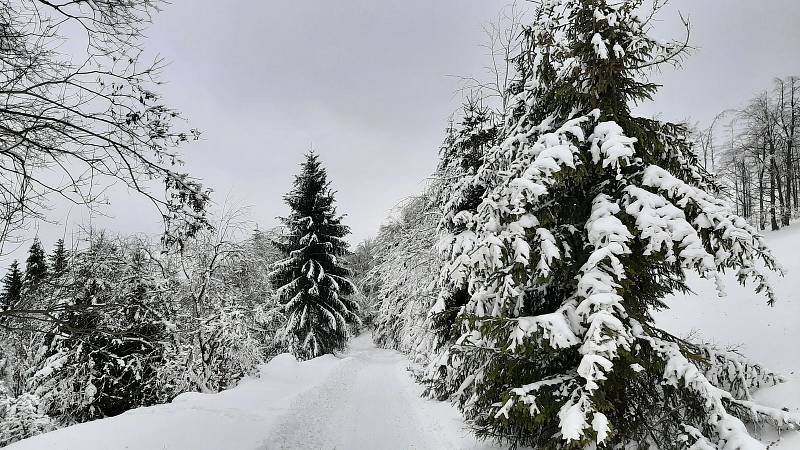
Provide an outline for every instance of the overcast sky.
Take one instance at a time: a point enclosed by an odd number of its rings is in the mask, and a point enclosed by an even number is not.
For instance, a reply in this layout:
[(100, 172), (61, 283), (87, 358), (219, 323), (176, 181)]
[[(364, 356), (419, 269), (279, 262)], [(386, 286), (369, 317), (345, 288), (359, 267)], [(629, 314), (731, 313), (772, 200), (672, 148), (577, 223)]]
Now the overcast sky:
[[(281, 197), (289, 188), (298, 163), (312, 144), (329, 170), (340, 208), (353, 232), (352, 243), (374, 234), (392, 207), (405, 197), (419, 191), (426, 176), (432, 172), (447, 121), (459, 103), (457, 75), (480, 75), (487, 61), (482, 29), (509, 1), (479, 0), (416, 0), (394, 1), (362, 0), (172, 0), (148, 31), (147, 49), (171, 62), (163, 74), (165, 99), (203, 131), (203, 140), (186, 146), (187, 169), (214, 189), (217, 203), (229, 197), (236, 203), (251, 206), (251, 216), (264, 229), (278, 224), (274, 217), (287, 213)], [(769, 87), (773, 77), (800, 73), (800, 2), (796, 0), (673, 0), (655, 34), (664, 38), (679, 37), (678, 9), (692, 20), (694, 53), (680, 71), (667, 70), (661, 78), (665, 86), (654, 103), (639, 109), (646, 115), (660, 114), (668, 120), (692, 119), (707, 122), (720, 110), (740, 105), (751, 95)], [(96, 222), (118, 232), (159, 232), (159, 218), (150, 207), (123, 194), (113, 199), (114, 205), (107, 210), (115, 219)], [(42, 227), (40, 233), (48, 248), (63, 227)], [(78, 211), (71, 211), (71, 221), (86, 221)]]

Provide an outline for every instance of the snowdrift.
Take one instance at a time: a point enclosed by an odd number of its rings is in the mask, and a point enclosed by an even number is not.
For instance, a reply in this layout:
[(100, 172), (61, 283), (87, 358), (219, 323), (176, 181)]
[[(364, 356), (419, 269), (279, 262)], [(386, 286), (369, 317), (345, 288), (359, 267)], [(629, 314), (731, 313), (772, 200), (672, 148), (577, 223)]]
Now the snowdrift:
[(185, 393), (177, 397), (169, 404), (135, 409), (118, 416), (72, 426), (18, 442), (6, 448), (16, 450), (59, 450), (180, 449), (207, 450), (260, 448), (266, 431), (280, 416), (281, 411), (288, 409), (293, 399), (322, 382), (342, 360), (329, 355), (301, 363), (289, 354), (281, 354), (261, 367), (259, 379), (244, 379), (237, 387), (217, 394)]

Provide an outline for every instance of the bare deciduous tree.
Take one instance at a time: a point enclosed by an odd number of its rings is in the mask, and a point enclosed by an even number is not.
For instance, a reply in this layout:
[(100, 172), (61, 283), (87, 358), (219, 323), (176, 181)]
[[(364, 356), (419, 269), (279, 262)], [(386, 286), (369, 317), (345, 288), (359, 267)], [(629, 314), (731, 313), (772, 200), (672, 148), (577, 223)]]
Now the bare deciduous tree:
[[(46, 220), (45, 212), (53, 195), (90, 208), (106, 203), (105, 191), (113, 182), (120, 182), (149, 199), (165, 219), (165, 242), (179, 244), (207, 224), (204, 212), (209, 195), (200, 183), (178, 170), (181, 162), (177, 149), (179, 145), (198, 136), (197, 130), (178, 128), (179, 113), (164, 104), (156, 90), (161, 61), (143, 62), (142, 32), (161, 3), (156, 0), (10, 0), (0, 4), (0, 246), (26, 226), (30, 219)], [(153, 183), (163, 183), (166, 189), (165, 196), (153, 194)]]
[[(722, 154), (721, 176), (733, 187), (734, 200), (738, 212), (758, 223), (761, 229), (765, 229), (768, 221), (772, 230), (789, 224), (798, 207), (798, 188), (800, 181), (797, 171), (798, 158), (795, 151), (800, 110), (800, 82), (796, 76), (783, 79), (776, 79), (772, 91), (766, 91), (752, 98), (742, 110), (733, 115), (728, 127), (730, 131), (730, 140)], [(701, 141), (701, 148), (704, 152), (715, 145), (710, 130)]]

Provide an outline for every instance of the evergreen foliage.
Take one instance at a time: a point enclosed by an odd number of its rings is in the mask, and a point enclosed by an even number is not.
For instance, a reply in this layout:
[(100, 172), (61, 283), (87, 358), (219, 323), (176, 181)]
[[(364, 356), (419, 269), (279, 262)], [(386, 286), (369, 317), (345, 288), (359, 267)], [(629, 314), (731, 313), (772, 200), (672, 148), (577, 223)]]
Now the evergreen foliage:
[(56, 427), (51, 418), (39, 411), (39, 406), (40, 402), (38, 397), (28, 393), (24, 393), (17, 397), (0, 400), (0, 446), (5, 446), (17, 441), (42, 433), (53, 430)]
[(0, 300), (2, 300), (0, 307), (4, 310), (11, 308), (18, 304), (22, 297), (23, 283), (23, 275), (18, 266), (18, 261), (14, 260), (11, 265), (3, 280), (2, 292), (0, 292)]
[(50, 272), (51, 276), (56, 278), (65, 274), (67, 270), (68, 258), (63, 239), (58, 239), (58, 240), (52, 254), (50, 256)]
[(742, 421), (768, 421), (779, 427), (800, 427), (800, 416), (751, 402), (750, 388), (781, 382), (781, 377), (738, 357), (681, 340), (657, 328), (651, 314), (670, 293), (687, 291), (686, 274), (691, 271), (716, 281), (722, 294), (720, 272), (734, 270), (743, 284), (750, 279), (774, 303), (775, 297), (757, 263), (780, 270), (757, 231), (714, 196), (717, 187), (699, 164), (686, 139), (685, 126), (632, 116), (630, 105), (650, 99), (657, 86), (647, 80), (646, 69), (681, 58), (684, 47), (681, 43), (660, 43), (647, 36), (649, 22), (638, 17), (643, 0), (545, 0), (536, 7), (534, 22), (524, 33), (504, 126), (474, 173), (451, 194), (441, 227), (445, 232), (440, 244), (447, 262), (442, 272), (443, 293), (431, 311), (440, 322), (456, 324), (437, 328), (444, 348), (431, 364), (427, 373), (432, 395), (452, 396), (480, 435), (538, 448), (742, 448), (760, 445), (749, 434)]
[(299, 174), (295, 177), (293, 189), (283, 197), (291, 209), (291, 215), (281, 219), (287, 231), (275, 244), (286, 257), (274, 264), (270, 276), (277, 288), (275, 295), (283, 306), (287, 319), (285, 334), (291, 352), (300, 359), (307, 359), (346, 348), (350, 325), (359, 323), (357, 303), (348, 297), (356, 291), (355, 287), (348, 277), (351, 273), (341, 263), (339, 258), (349, 254), (347, 242), (343, 239), (349, 232), (349, 228), (341, 222), (343, 217), (336, 213), (334, 194), (327, 179), (327, 172), (322, 166), (317, 155), (312, 152), (306, 155)]
[(42, 397), (50, 409), (48, 413), (66, 423), (72, 423), (117, 415), (134, 407), (151, 405), (164, 400), (157, 385), (156, 372), (163, 363), (164, 347), (167, 336), (163, 320), (167, 303), (159, 295), (159, 285), (147, 268), (146, 256), (139, 247), (123, 248), (101, 234), (92, 240), (90, 248), (78, 255), (75, 262), (76, 270), (56, 293), (60, 308), (55, 337), (49, 345), (47, 360), (44, 365), (49, 370), (41, 370), (33, 378), (36, 394)]
[(47, 278), (48, 270), (45, 251), (44, 251), (38, 238), (34, 238), (33, 242), (30, 248), (26, 262), (25, 277), (25, 286), (27, 291), (36, 291)]
[[(473, 182), (476, 174), (482, 165), (488, 151), (497, 144), (502, 126), (501, 114), (489, 108), (473, 98), (468, 98), (462, 108), (462, 118), (457, 126), (448, 130), (448, 135), (440, 151), (440, 159), (432, 188), (434, 202), (440, 209), (440, 228), (447, 233), (454, 233), (463, 230), (463, 225), (453, 220), (453, 215), (461, 211), (475, 211), (486, 189), (484, 185)], [(440, 308), (431, 318), (431, 326), (435, 331), (435, 346), (440, 351), (453, 343), (459, 334), (457, 316), (462, 307), (467, 303), (469, 296), (465, 285), (454, 283), (446, 277), (442, 277), (437, 284), (440, 288), (437, 301)], [(443, 400), (453, 391), (448, 388), (446, 378), (431, 378), (425, 394)]]
[[(452, 286), (448, 283), (441, 289), (439, 277), (443, 262), (436, 249), (436, 230), (443, 214), (444, 204), (450, 202), (464, 208), (474, 208), (482, 193), (465, 184), (481, 164), (485, 153), (497, 137), (500, 121), (497, 114), (474, 96), (467, 99), (459, 112), (459, 118), (447, 128), (446, 137), (440, 149), (440, 160), (429, 186), (421, 195), (412, 197), (401, 205), (381, 228), (376, 239), (377, 248), (373, 266), (365, 280), (372, 285), (371, 294), (378, 307), (373, 337), (377, 345), (402, 351), (409, 354), (414, 362), (424, 366), (437, 348), (441, 348), (448, 343), (458, 310), (463, 305), (464, 291), (461, 286)], [(445, 299), (447, 312), (432, 317), (427, 313), (440, 296)], [(432, 386), (430, 394), (439, 397), (437, 386)], [(435, 328), (439, 333), (430, 333)]]

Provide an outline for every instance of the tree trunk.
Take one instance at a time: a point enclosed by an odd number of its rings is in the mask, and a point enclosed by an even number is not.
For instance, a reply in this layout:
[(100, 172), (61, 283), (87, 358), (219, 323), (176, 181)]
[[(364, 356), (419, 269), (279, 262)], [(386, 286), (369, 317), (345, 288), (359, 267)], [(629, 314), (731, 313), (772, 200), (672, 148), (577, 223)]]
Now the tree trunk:
[[(746, 217), (744, 213), (744, 206), (743, 204), (740, 212), (740, 205), (743, 199), (743, 195), (740, 194), (739, 183), (739, 178), (735, 172), (739, 170), (735, 167), (737, 166), (734, 162), (734, 176), (732, 177), (734, 182), (734, 203), (736, 207), (735, 213), (738, 215)], [(742, 190), (743, 192), (743, 185)]]
[(793, 141), (791, 138), (787, 141), (786, 172), (786, 191), (785, 195), (786, 205), (783, 220), (785, 226), (789, 225), (792, 214), (793, 205), (797, 205), (792, 202), (793, 186), (793, 165), (792, 161)]
[(763, 163), (759, 173), (759, 229), (764, 230), (766, 226), (765, 224), (764, 203), (764, 170)]
[(743, 181), (742, 179), (744, 194), (744, 201), (745, 217), (751, 218), (753, 215), (753, 207), (752, 184), (752, 180), (749, 171), (744, 162), (742, 162), (742, 173)]
[(769, 208), (771, 229), (774, 231), (779, 229), (776, 215), (775, 194), (775, 171), (773, 170), (774, 162), (771, 158), (770, 166), (770, 170), (769, 195)]
[[(774, 186), (774, 191), (777, 191), (778, 195), (778, 203), (780, 206), (780, 217), (782, 225), (788, 225), (788, 217), (782, 185), (782, 178), (778, 170), (778, 167), (773, 155), (772, 162), (772, 167)], [(772, 194), (773, 202), (773, 230), (777, 230), (780, 226), (775, 218), (774, 209), (774, 201), (775, 193)]]

